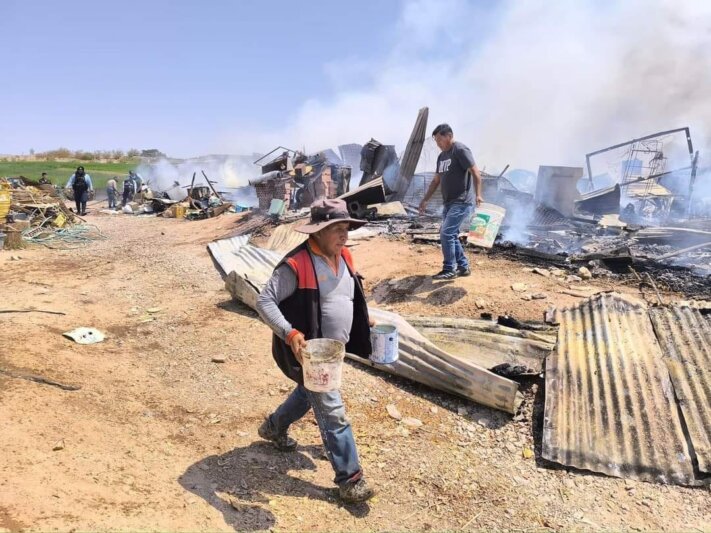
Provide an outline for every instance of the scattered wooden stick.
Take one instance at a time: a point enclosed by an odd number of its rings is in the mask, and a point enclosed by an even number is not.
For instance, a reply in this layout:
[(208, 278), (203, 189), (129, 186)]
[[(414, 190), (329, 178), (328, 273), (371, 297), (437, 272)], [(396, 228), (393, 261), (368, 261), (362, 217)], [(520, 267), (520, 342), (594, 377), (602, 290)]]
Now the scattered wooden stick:
[(699, 249), (702, 249), (707, 247), (711, 247), (711, 241), (708, 242), (692, 246), (672, 252), (656, 257), (655, 260), (659, 261), (674, 257), (679, 255)]
[(463, 530), (464, 530), (473, 522), (482, 515), (484, 511), (481, 511), (473, 517), (465, 524), (460, 528)]
[(653, 279), (649, 273), (646, 273), (647, 278), (652, 287), (655, 291), (660, 305), (664, 305), (664, 303), (660, 293)]
[(29, 374), (17, 373), (4, 368), (0, 368), (0, 373), (12, 378), (22, 379), (35, 382), (40, 384), (44, 384), (56, 387), (66, 391), (76, 391), (81, 389), (81, 387), (77, 386), (63, 384), (37, 375)]
[(48, 310), (34, 309), (16, 309), (18, 310), (10, 309), (0, 309), (0, 313), (27, 313), (34, 312), (50, 314), (59, 315), (66, 315), (66, 313), (62, 312)]
[(638, 281), (642, 282), (643, 281), (639, 274), (638, 274), (634, 268), (631, 265), (627, 267), (633, 275), (634, 273), (634, 275)]

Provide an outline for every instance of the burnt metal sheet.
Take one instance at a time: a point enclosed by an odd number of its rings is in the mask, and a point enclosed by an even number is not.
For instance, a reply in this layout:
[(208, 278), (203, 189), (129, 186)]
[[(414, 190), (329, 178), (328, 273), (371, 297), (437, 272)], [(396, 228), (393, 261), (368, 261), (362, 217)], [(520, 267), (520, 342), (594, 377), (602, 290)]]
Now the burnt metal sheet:
[(621, 197), (621, 189), (619, 183), (611, 187), (597, 190), (581, 195), (580, 199), (575, 201), (576, 210), (602, 215), (606, 214), (619, 213)]
[(406, 317), (409, 323), (426, 338), (456, 357), (490, 370), (505, 371), (510, 375), (539, 374), (543, 369), (543, 362), (555, 346), (557, 329), (553, 328), (549, 331), (540, 333), (503, 326), (489, 320), (434, 317)]
[(570, 225), (569, 220), (556, 210), (542, 205), (537, 205), (532, 217), (527, 226), (528, 227), (543, 227), (564, 226), (566, 227)]
[(392, 200), (402, 200), (408, 190), (410, 181), (414, 174), (422, 152), (426, 133), (429, 109), (425, 107), (419, 110), (417, 118), (401, 160), (399, 176), (395, 186), (395, 192)]
[(649, 313), (666, 362), (692, 443), (699, 467), (702, 472), (711, 473), (711, 316), (704, 316), (699, 310), (686, 306), (650, 308)]
[(349, 210), (351, 203), (356, 202), (363, 206), (382, 203), (385, 203), (385, 191), (383, 178), (381, 177), (367, 183), (338, 197), (339, 199), (343, 199), (349, 206)]
[(376, 363), (352, 354), (345, 354), (352, 360), (413, 381), (513, 414), (517, 411), (523, 398), (518, 389), (518, 383), (493, 373), (472, 361), (458, 357), (445, 350), (428, 339), (400, 315), (369, 306), (369, 315), (379, 324), (390, 324), (397, 327), (399, 340), (398, 345), (399, 359), (393, 363), (385, 365)]
[[(268, 172), (248, 181), (249, 185), (253, 186), (270, 181), (275, 180), (279, 180), (283, 179), (285, 175), (282, 171), (274, 170), (275, 171)], [(285, 179), (290, 179), (289, 175), (286, 175)]]
[(562, 464), (615, 476), (663, 483), (696, 484), (691, 455), (675, 400), (673, 386), (644, 303), (615, 293), (603, 293), (559, 312), (560, 325), (557, 349), (548, 359), (546, 365), (546, 394), (543, 436), (543, 458)]
[(579, 199), (580, 195), (577, 189), (577, 183), (584, 173), (582, 167), (546, 166), (539, 166), (534, 197), (536, 202), (557, 210), (565, 216), (572, 216), (574, 209), (574, 204), (575, 200)]

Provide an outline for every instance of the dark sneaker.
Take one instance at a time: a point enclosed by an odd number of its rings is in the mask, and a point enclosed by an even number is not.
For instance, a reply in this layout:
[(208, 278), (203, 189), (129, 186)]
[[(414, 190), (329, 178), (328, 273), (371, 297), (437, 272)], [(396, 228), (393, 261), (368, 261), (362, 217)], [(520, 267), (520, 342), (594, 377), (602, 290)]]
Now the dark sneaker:
[(346, 503), (361, 503), (367, 501), (375, 495), (375, 490), (369, 486), (365, 478), (361, 478), (354, 482), (346, 482), (339, 487), (339, 496), (342, 501)]
[(462, 277), (466, 277), (471, 275), (471, 271), (470, 268), (466, 267), (467, 268), (458, 267), (456, 271), (457, 276)]
[(432, 275), (432, 279), (437, 280), (446, 280), (453, 279), (457, 277), (457, 273), (455, 271), (443, 270), (433, 276)]
[(258, 435), (265, 440), (273, 442), (276, 448), (282, 451), (291, 451), (297, 448), (297, 441), (289, 437), (287, 433), (276, 433), (271, 424), (268, 417), (266, 418), (262, 425), (258, 429)]

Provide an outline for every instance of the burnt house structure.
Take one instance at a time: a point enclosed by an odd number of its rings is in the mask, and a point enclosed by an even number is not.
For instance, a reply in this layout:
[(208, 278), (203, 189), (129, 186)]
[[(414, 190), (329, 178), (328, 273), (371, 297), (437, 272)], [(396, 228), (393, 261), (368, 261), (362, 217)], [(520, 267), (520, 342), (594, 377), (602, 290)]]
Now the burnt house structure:
[[(259, 210), (269, 210), (272, 200), (284, 201), (288, 209), (296, 209), (309, 206), (318, 198), (334, 198), (350, 191), (351, 167), (345, 164), (331, 149), (308, 156), (302, 153), (279, 147), (254, 163), (261, 164), (262, 175), (250, 181), (250, 185), (254, 186), (257, 194)], [(279, 150), (283, 151), (272, 159), (268, 157)]]

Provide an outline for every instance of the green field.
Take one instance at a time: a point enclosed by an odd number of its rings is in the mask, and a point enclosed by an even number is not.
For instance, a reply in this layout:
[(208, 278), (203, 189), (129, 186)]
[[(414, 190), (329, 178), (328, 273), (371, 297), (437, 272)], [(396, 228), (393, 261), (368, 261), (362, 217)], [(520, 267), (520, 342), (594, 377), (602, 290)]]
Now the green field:
[(53, 184), (64, 186), (77, 167), (81, 165), (91, 177), (94, 188), (99, 189), (104, 188), (108, 180), (115, 176), (121, 179), (127, 175), (129, 170), (135, 170), (141, 161), (137, 159), (129, 162), (111, 162), (107, 163), (88, 161), (0, 161), (0, 177), (13, 177), (21, 175), (36, 181), (40, 178), (42, 172), (47, 172), (48, 177)]

